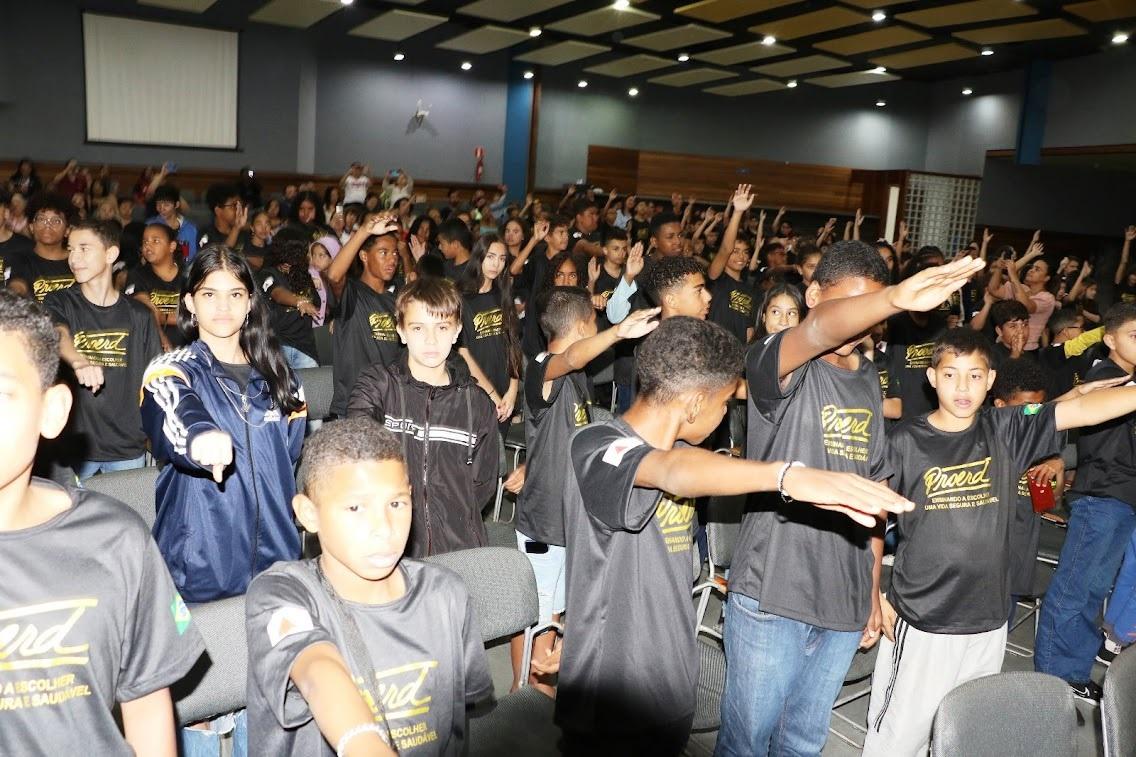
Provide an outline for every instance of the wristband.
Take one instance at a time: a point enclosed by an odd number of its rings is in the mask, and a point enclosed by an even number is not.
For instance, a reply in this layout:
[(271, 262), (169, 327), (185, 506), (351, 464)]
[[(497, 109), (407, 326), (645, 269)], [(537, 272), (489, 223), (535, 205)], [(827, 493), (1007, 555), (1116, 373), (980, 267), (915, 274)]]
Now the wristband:
[(783, 464), (779, 471), (777, 479), (777, 489), (784, 502), (790, 503), (795, 500), (784, 491), (784, 481), (787, 474), (790, 469), (796, 467), (804, 467), (804, 463), (800, 461), (792, 461)]
[(346, 747), (351, 740), (363, 733), (370, 732), (376, 733), (383, 739), (384, 743), (389, 743), (381, 727), (374, 723), (366, 723), (355, 726), (344, 733), (338, 741), (336, 747), (336, 757), (343, 757)]

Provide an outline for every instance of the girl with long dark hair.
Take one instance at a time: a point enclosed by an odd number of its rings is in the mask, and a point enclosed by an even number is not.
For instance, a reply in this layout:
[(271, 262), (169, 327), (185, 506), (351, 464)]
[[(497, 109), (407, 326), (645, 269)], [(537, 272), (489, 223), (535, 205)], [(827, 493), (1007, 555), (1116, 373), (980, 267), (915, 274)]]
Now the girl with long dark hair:
[(294, 239), (276, 239), (270, 247), (271, 262), (258, 275), (262, 293), (270, 300), (271, 326), (280, 342), (286, 360), (293, 369), (318, 367), (317, 349), (313, 329), (313, 320), (319, 316), (321, 303), (309, 270), (309, 243)]
[(294, 467), (301, 451), (307, 413), (303, 394), (271, 330), (268, 305), (257, 290), (252, 271), (243, 257), (229, 248), (211, 245), (202, 250), (190, 264), (178, 313), (178, 324), (189, 344), (152, 361), (143, 380), (142, 418), (152, 451), (162, 467), (156, 486), (157, 517), (153, 533), (181, 595), (187, 602), (204, 602), (244, 593), (252, 578), (278, 560), (297, 560), (301, 544), (289, 506), (295, 491)]
[(299, 193), (294, 201), (292, 214), (288, 225), (302, 230), (309, 242), (313, 240), (330, 232), (320, 196), (316, 192), (308, 190)]
[(464, 299), (462, 311), (463, 326), (458, 351), (465, 361), (473, 377), (494, 403), (504, 434), (513, 414), (519, 389), (523, 360), (518, 333), (518, 321), (513, 303), (511, 277), (508, 270), (506, 247), (496, 234), (484, 234), (475, 244), (458, 284)]

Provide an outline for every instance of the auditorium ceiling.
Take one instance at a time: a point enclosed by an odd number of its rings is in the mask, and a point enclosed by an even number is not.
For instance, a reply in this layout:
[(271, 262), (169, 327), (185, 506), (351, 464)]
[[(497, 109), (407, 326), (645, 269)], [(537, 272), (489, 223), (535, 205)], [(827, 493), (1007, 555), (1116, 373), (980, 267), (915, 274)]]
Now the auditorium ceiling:
[[(136, 0), (139, 4), (228, 21), (243, 15), (244, 22), (312, 30), (321, 40), (366, 39), (393, 56), (398, 51), (412, 59), (439, 50), (477, 65), (477, 56), (505, 56), (535, 69), (555, 67), (597, 82), (606, 80), (631, 87), (697, 88), (727, 97), (749, 96), (788, 87), (853, 87), (900, 79), (932, 81), (1021, 68), (1032, 60), (1074, 57), (1136, 44), (1136, 0), (918, 0), (693, 0), (634, 0), (618, 3), (608, 0), (357, 0), (346, 6), (339, 0)], [(1133, 42), (1122, 44), (1116, 35), (1133, 33)]]

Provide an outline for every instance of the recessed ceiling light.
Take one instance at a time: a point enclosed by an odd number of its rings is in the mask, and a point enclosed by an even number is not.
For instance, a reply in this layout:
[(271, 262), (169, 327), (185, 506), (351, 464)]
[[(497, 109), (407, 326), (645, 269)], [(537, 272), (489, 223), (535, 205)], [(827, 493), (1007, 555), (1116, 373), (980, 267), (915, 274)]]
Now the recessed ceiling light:
[(882, 66), (877, 66), (869, 71), (869, 73), (876, 74), (882, 74), (886, 73), (887, 69)]
[(876, 101), (875, 105), (878, 107), (885, 107), (886, 105), (886, 101), (881, 99)]
[(884, 21), (887, 17), (886, 11), (880, 10), (876, 10), (872, 15), (872, 20), (878, 23)]
[(585, 88), (588, 86), (588, 82), (585, 80), (579, 80), (577, 86), (580, 88)]
[(392, 58), (396, 61), (401, 61), (405, 59), (405, 54), (401, 52), (396, 52)]
[(797, 80), (791, 80), (785, 85), (789, 88), (795, 88), (799, 85), (798, 84)]
[(630, 6), (630, 0), (616, 0), (613, 5), (614, 9), (619, 10), (627, 10)]
[(1118, 45), (1126, 43), (1129, 39), (1129, 34), (1122, 32), (1117, 32), (1112, 38), (1112, 44)]
[(341, 4), (345, 6), (348, 6), (352, 4), (354, 0), (340, 0)]
[(766, 46), (773, 46), (776, 42), (776, 38), (772, 35), (765, 35), (761, 41), (762, 44)]
[(995, 53), (994, 52), (991, 48), (983, 48), (981, 51), (981, 55), (984, 56), (991, 56)]
[(628, 90), (628, 95), (632, 97), (634, 97), (638, 96), (639, 92), (638, 88), (632, 87)]
[(678, 62), (685, 62), (689, 61), (690, 57), (687, 53), (680, 53), (677, 58)]
[(534, 76), (534, 72), (530, 70), (528, 70), (523, 73), (523, 78), (527, 80), (531, 80)]
[(529, 36), (533, 38), (538, 37), (542, 34), (542, 28), (535, 26), (530, 28), (529, 32)]
[(971, 88), (967, 87), (962, 90), (962, 95), (965, 96), (969, 96), (973, 94), (973, 90)]
[(472, 67), (472, 63), (465, 61), (460, 66), (462, 70), (466, 70), (467, 71), (471, 69)]

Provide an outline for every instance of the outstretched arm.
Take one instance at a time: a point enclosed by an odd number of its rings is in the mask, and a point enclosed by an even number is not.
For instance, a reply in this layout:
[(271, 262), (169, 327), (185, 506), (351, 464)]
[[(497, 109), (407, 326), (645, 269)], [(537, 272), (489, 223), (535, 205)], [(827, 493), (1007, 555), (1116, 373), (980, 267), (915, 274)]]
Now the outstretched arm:
[(752, 191), (752, 185), (740, 183), (731, 199), (732, 213), (726, 229), (723, 234), (719, 248), (709, 267), (708, 276), (711, 280), (715, 280), (722, 275), (729, 257), (733, 251), (742, 219), (754, 202), (755, 196)]

